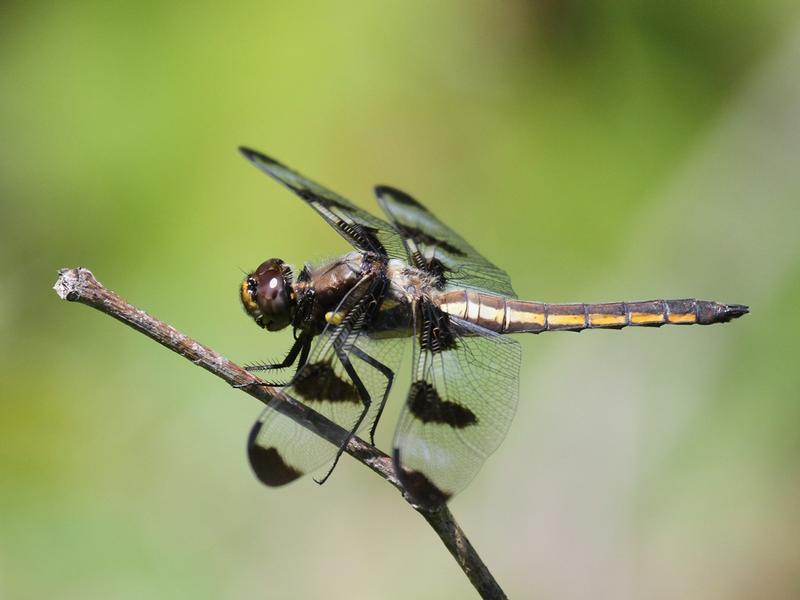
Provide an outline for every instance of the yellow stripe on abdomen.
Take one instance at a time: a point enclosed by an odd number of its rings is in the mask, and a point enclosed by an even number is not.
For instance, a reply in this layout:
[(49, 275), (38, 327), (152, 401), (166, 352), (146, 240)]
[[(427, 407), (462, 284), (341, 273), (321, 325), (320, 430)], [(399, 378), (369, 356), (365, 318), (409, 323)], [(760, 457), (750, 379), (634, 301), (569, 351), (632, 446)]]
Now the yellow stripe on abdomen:
[(692, 324), (696, 323), (697, 319), (696, 315), (693, 311), (692, 313), (670, 313), (668, 316), (668, 322), (671, 324)]
[(554, 314), (550, 313), (547, 320), (548, 329), (571, 328), (586, 328), (586, 319), (585, 314)]
[(590, 326), (599, 328), (606, 327), (621, 327), (626, 325), (627, 321), (625, 315), (620, 315), (597, 313), (589, 312), (589, 318)]
[(658, 314), (654, 313), (632, 312), (629, 315), (630, 325), (649, 325), (662, 324), (666, 323), (663, 312)]
[[(526, 328), (544, 330), (546, 322), (546, 317), (541, 304), (539, 307), (532, 310), (517, 306), (512, 305), (512, 301), (507, 301), (506, 318), (504, 322), (504, 331), (520, 331)], [(514, 301), (514, 304), (520, 304), (520, 301)]]

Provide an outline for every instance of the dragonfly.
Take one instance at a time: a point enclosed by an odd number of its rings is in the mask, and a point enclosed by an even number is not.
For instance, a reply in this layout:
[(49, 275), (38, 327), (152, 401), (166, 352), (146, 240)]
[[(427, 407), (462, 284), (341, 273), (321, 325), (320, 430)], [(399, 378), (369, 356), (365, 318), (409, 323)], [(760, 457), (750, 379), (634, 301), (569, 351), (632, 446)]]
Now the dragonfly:
[(389, 186), (376, 186), (375, 194), (386, 219), (381, 219), (260, 152), (242, 146), (244, 158), (299, 196), (352, 246), (352, 251), (320, 265), (306, 264), (297, 275), (283, 259), (269, 258), (246, 276), (239, 289), (243, 308), (267, 332), (291, 328), (295, 340), (282, 362), (249, 364), (248, 370), (258, 372), (294, 368), (294, 372), (278, 393), (305, 404), (349, 432), (337, 447), (274, 408), (279, 397), (269, 402), (248, 437), (248, 456), (255, 475), (267, 486), (281, 486), (328, 466), (320, 484), (330, 476), (351, 437), (368, 429), (371, 444), (408, 343), (413, 342), (412, 380), (394, 433), (392, 455), (395, 471), (407, 495), (420, 506), (434, 511), (464, 489), (501, 443), (511, 424), (518, 400), (521, 357), (520, 345), (510, 334), (677, 325), (725, 323), (748, 313), (748, 306), (693, 299), (675, 299), (628, 302), (555, 304), (517, 299), (507, 272), (497, 267), (411, 195)]

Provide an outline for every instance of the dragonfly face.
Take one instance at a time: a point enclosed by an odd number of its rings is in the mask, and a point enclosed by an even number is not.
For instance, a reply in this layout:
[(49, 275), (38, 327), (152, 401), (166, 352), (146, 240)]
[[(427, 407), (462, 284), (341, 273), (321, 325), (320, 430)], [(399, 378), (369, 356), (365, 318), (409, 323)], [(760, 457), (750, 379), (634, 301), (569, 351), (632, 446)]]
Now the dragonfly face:
[[(246, 278), (241, 287), (242, 305), (261, 327), (273, 331), (293, 325), (295, 341), (282, 363), (255, 365), (250, 370), (284, 369), (297, 363), (296, 370), (279, 394), (301, 401), (348, 431), (351, 437), (368, 425), (372, 440), (407, 342), (413, 343), (412, 379), (394, 437), (392, 453), (395, 470), (407, 493), (421, 505), (434, 509), (465, 488), (506, 435), (517, 405), (521, 354), (519, 344), (507, 334), (673, 324), (709, 324), (729, 321), (748, 312), (747, 306), (690, 299), (594, 304), (551, 304), (517, 299), (507, 273), (493, 264), (413, 197), (392, 187), (379, 186), (374, 190), (388, 220), (381, 220), (342, 197), (254, 150), (240, 149), (254, 165), (301, 197), (355, 249), (351, 252), (318, 268), (305, 267), (293, 284), (291, 270), (279, 259), (268, 260)], [(327, 479), (346, 445), (334, 446), (268, 406), (252, 429), (248, 443), (249, 459), (257, 477), (268, 486), (280, 486), (329, 464)]]
[(242, 303), (246, 311), (255, 321), (259, 326), (270, 331), (277, 331), (286, 327), (291, 323), (294, 315), (296, 298), (292, 288), (292, 273), (290, 268), (279, 259), (269, 259), (261, 264), (257, 269), (246, 277), (240, 288), (240, 295)]

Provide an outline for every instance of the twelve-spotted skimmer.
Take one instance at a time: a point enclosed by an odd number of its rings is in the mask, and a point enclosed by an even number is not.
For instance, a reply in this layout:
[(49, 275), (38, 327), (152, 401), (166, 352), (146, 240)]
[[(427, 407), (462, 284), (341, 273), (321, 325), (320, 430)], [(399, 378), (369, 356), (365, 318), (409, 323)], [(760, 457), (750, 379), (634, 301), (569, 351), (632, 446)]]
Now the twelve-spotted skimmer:
[[(282, 393), (306, 404), (349, 431), (351, 436), (368, 427), (371, 443), (407, 341), (413, 337), (413, 378), (392, 444), (395, 469), (408, 494), (420, 505), (434, 509), (465, 488), (507, 433), (518, 399), (520, 345), (504, 334), (672, 324), (708, 324), (725, 322), (749, 312), (746, 306), (689, 299), (595, 304), (548, 304), (516, 299), (509, 277), (408, 194), (384, 185), (374, 189), (388, 222), (371, 215), (340, 196), (254, 150), (240, 148), (250, 162), (300, 196), (356, 250), (318, 267), (305, 266), (296, 277), (281, 259), (268, 259), (245, 278), (240, 291), (244, 308), (260, 327), (272, 331), (293, 327), (295, 343), (281, 363), (250, 365), (253, 372), (298, 366)], [(281, 486), (329, 464), (326, 480), (347, 445), (335, 446), (268, 406), (249, 434), (249, 459), (258, 478), (269, 486)]]

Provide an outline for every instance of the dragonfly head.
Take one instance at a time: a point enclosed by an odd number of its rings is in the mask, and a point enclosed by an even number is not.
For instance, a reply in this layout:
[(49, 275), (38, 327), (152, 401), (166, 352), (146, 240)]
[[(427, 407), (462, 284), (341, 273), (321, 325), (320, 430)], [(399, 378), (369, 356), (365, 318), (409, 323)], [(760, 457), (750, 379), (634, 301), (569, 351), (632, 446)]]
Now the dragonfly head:
[(270, 331), (276, 331), (282, 329), (291, 324), (294, 315), (296, 299), (292, 286), (292, 269), (280, 259), (269, 259), (261, 264), (255, 271), (247, 275), (240, 288), (240, 297), (245, 310), (256, 322), (259, 326)]

